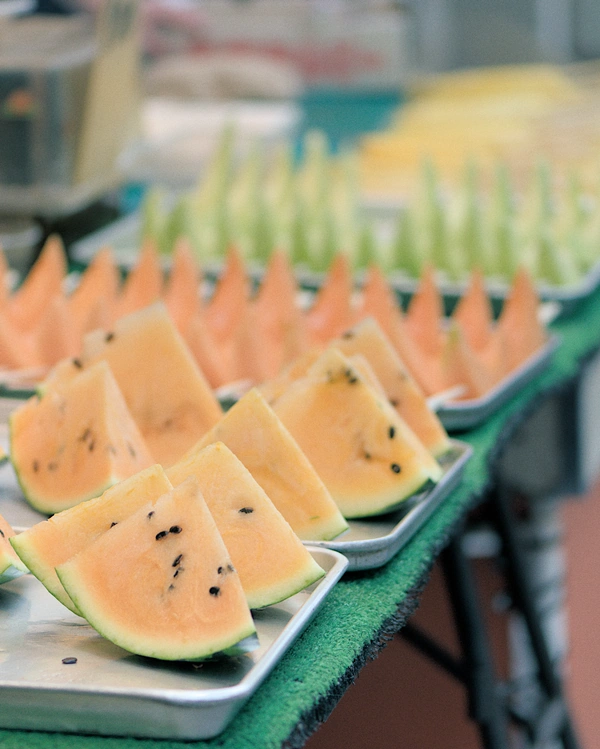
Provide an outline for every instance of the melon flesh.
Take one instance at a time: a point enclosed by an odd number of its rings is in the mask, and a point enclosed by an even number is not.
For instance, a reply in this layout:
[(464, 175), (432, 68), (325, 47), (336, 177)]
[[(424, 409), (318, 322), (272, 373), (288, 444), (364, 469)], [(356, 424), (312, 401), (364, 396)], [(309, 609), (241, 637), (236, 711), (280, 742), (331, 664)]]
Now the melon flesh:
[(47, 389), (42, 396), (34, 396), (14, 411), (9, 418), (11, 460), (26, 499), (35, 509), (47, 514), (53, 514), (102, 493), (107, 488), (153, 463), (143, 438), (134, 422), (109, 368), (104, 361), (59, 386)]
[(161, 302), (119, 320), (111, 333), (95, 332), (85, 337), (82, 359), (85, 366), (101, 360), (108, 362), (134, 419), (142, 434), (155, 461), (167, 466), (175, 462), (218, 421), (222, 414), (221, 407)]
[(423, 394), (404, 366), (393, 347), (373, 318), (367, 318), (331, 344), (347, 356), (362, 354), (371, 365), (390, 402), (421, 441), (436, 458), (450, 449), (450, 442), (447, 434), (438, 418), (430, 409)]
[(212, 430), (200, 440), (195, 450), (220, 440), (238, 457), (300, 538), (304, 540), (327, 540), (335, 537), (347, 529), (347, 524), (323, 483), (296, 442), (257, 390), (253, 389), (241, 398)]
[(333, 348), (327, 350), (311, 368), (306, 376), (292, 384), (274, 405), (274, 410), (300, 446), (329, 490), (345, 517), (350, 518), (380, 514), (391, 510), (407, 498), (441, 477), (440, 466), (390, 404), (362, 379), (358, 372), (341, 352)]
[(113, 525), (120, 522), (141, 507), (153, 502), (173, 488), (161, 466), (154, 465), (117, 484), (106, 491), (100, 496), (58, 513), (48, 520), (38, 523), (11, 540), (13, 548), (35, 577), (64, 605), (75, 613), (80, 614), (57, 577), (55, 568), (78, 553)]
[(0, 584), (10, 581), (29, 571), (27, 567), (15, 552), (11, 545), (10, 539), (16, 537), (14, 531), (9, 523), (0, 514)]
[(197, 479), (203, 496), (211, 512), (239, 575), (250, 609), (262, 608), (288, 598), (322, 577), (325, 573), (314, 560), (287, 522), (239, 459), (222, 443), (215, 443), (188, 455), (168, 470), (168, 477), (175, 487), (191, 474)]
[(86, 619), (102, 636), (131, 653), (166, 660), (202, 660), (219, 653), (238, 654), (257, 644), (254, 625), (237, 573), (194, 478), (190, 477), (185, 482), (108, 530), (74, 557), (57, 567), (57, 573), (68, 594)]

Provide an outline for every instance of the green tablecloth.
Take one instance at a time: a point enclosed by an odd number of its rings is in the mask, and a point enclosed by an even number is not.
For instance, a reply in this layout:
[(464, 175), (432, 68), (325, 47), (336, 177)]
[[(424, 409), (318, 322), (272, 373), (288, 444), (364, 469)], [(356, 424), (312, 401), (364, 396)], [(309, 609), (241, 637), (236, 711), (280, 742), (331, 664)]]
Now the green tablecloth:
[[(482, 498), (490, 481), (490, 462), (510, 438), (511, 428), (529, 409), (533, 410), (540, 396), (566, 384), (580, 372), (583, 360), (600, 346), (600, 291), (579, 307), (575, 314), (553, 325), (554, 331), (562, 337), (562, 343), (549, 369), (485, 424), (460, 437), (474, 446), (474, 455), (466, 470), (463, 482), (447, 499), (425, 526), (391, 562), (379, 570), (346, 575), (336, 587), (317, 616), (264, 684), (222, 735), (210, 741), (185, 743), (191, 747), (225, 747), (229, 749), (264, 749), (281, 746), (298, 746), (328, 714), (365, 661), (385, 644), (385, 640), (412, 614), (433, 561), (469, 508)], [(0, 731), (0, 746), (4, 749), (22, 748), (37, 749), (146, 749), (183, 745), (178, 742), (76, 736), (72, 735)]]

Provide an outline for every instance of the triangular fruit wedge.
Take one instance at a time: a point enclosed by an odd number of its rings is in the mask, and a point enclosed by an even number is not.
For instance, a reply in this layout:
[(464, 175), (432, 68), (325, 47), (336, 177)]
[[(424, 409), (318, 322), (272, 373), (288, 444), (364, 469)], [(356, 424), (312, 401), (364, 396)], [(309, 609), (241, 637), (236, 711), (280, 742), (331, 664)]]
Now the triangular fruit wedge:
[(115, 317), (118, 319), (150, 305), (161, 299), (163, 288), (163, 274), (157, 249), (151, 240), (146, 240), (141, 250), (137, 263), (129, 273), (122, 288), (116, 303)]
[(112, 251), (109, 247), (104, 247), (96, 254), (88, 268), (83, 272), (79, 284), (69, 297), (69, 312), (76, 329), (82, 334), (89, 331), (89, 321), (98, 305), (102, 302), (110, 322), (114, 313), (114, 307), (120, 282), (119, 273), (115, 263)]
[(67, 298), (60, 292), (50, 299), (35, 329), (36, 351), (40, 364), (49, 367), (54, 365), (64, 358), (73, 356), (80, 350), (81, 340), (79, 332), (74, 326), (72, 317), (69, 312)]
[(381, 269), (373, 264), (368, 270), (357, 311), (357, 316), (360, 320), (365, 317), (373, 317), (377, 322), (388, 338), (393, 339), (394, 335), (402, 321), (402, 312), (397, 299), (395, 293), (388, 283)]
[(40, 363), (37, 352), (35, 331), (25, 333), (15, 326), (3, 309), (0, 313), (0, 368), (21, 369), (38, 366)]
[(326, 351), (303, 378), (293, 383), (274, 405), (274, 410), (300, 446), (327, 487), (345, 517), (350, 518), (381, 514), (393, 509), (407, 498), (441, 477), (440, 466), (390, 404), (379, 396), (362, 378), (346, 357), (335, 348)]
[(182, 335), (187, 328), (191, 319), (198, 314), (201, 308), (200, 292), (201, 274), (189, 242), (184, 236), (177, 240), (173, 254), (169, 279), (164, 292), (163, 298), (170, 315)]
[(198, 366), (213, 389), (232, 382), (234, 378), (233, 369), (228, 360), (223, 357), (204, 320), (201, 312), (197, 312), (189, 321), (183, 335), (184, 339)]
[(56, 568), (59, 579), (78, 609), (92, 626), (107, 639), (131, 653), (166, 660), (202, 660), (218, 654), (238, 655), (257, 646), (255, 629), (240, 581), (195, 479), (191, 476), (185, 482), (108, 530), (78, 554)]
[(444, 379), (444, 390), (453, 388), (457, 386), (464, 386), (465, 390), (459, 399), (469, 399), (478, 398), (486, 394), (493, 387), (494, 379), (482, 362), (473, 351), (463, 336), (458, 325), (453, 324), (449, 331), (441, 360), (442, 364), (442, 375)]
[(438, 356), (442, 349), (444, 340), (441, 324), (443, 316), (443, 302), (435, 281), (434, 271), (431, 266), (427, 266), (424, 271), (417, 290), (411, 300), (405, 318), (405, 326), (417, 347), (422, 350), (424, 354), (431, 356)]
[(141, 507), (153, 502), (172, 488), (162, 467), (154, 465), (120, 482), (106, 491), (100, 496), (58, 513), (48, 520), (38, 523), (12, 539), (12, 546), (34, 576), (64, 605), (75, 613), (80, 614), (56, 575), (55, 568), (78, 553), (104, 532), (130, 515)]
[(53, 235), (46, 242), (39, 256), (30, 270), (22, 284), (14, 294), (9, 298), (7, 312), (14, 325), (24, 330), (29, 330), (34, 327), (44, 312), (47, 303), (55, 294), (60, 293), (67, 269), (67, 261), (64, 246), (59, 236)]
[(167, 471), (168, 476), (175, 487), (192, 474), (197, 479), (203, 496), (211, 512), (240, 578), (250, 608), (257, 609), (279, 602), (293, 595), (322, 577), (324, 573), (278, 510), (239, 459), (222, 443), (215, 443), (187, 455)]
[(421, 441), (434, 456), (439, 456), (448, 451), (450, 444), (448, 436), (437, 416), (431, 411), (423, 394), (404, 366), (391, 344), (373, 318), (366, 318), (331, 344), (347, 356), (362, 354), (371, 365), (390, 402)]
[(5, 518), (0, 515), (0, 584), (10, 581), (28, 572), (28, 568), (19, 557), (11, 545), (10, 538), (16, 538), (14, 530)]
[(300, 355), (283, 369), (277, 377), (271, 379), (264, 383), (258, 388), (261, 393), (269, 405), (272, 405), (291, 383), (300, 377), (304, 376), (310, 367), (318, 358), (322, 352), (320, 348), (311, 348)]
[(492, 335), (493, 321), (493, 314), (491, 304), (485, 288), (483, 273), (475, 269), (471, 274), (470, 284), (466, 292), (459, 301), (452, 315), (452, 319), (459, 324), (467, 342), (474, 351), (483, 351), (490, 343)]
[(310, 463), (295, 441), (257, 390), (253, 389), (243, 396), (211, 431), (202, 438), (194, 450), (220, 440), (238, 457), (300, 538), (304, 540), (326, 540), (336, 537), (348, 527), (326, 488)]
[(528, 358), (545, 345), (547, 338), (547, 333), (543, 324), (539, 321), (538, 314), (539, 299), (534, 284), (526, 270), (522, 268), (516, 274), (508, 297), (505, 302), (497, 324), (505, 343), (508, 368), (512, 370), (521, 364)]
[(246, 310), (250, 293), (250, 283), (243, 260), (238, 251), (233, 248), (228, 253), (225, 268), (216, 286), (213, 296), (205, 307), (204, 316), (207, 325), (215, 341), (222, 342), (228, 341), (232, 338), (244, 315)]
[(146, 441), (154, 461), (166, 466), (172, 464), (220, 419), (222, 411), (214, 394), (161, 302), (118, 320), (111, 332), (96, 331), (85, 337), (82, 359), (84, 366), (104, 359), (109, 363), (134, 419)]
[(59, 386), (47, 389), (42, 396), (36, 395), (12, 412), (9, 419), (11, 460), (26, 499), (35, 509), (47, 514), (53, 514), (85, 500), (99, 495), (109, 487), (154, 463), (143, 438), (130, 413), (108, 365), (102, 362)]
[(334, 260), (324, 283), (316, 296), (314, 303), (305, 316), (309, 344), (314, 346), (325, 345), (354, 322), (354, 313), (352, 303), (353, 285), (352, 274), (348, 259), (345, 254), (339, 253)]

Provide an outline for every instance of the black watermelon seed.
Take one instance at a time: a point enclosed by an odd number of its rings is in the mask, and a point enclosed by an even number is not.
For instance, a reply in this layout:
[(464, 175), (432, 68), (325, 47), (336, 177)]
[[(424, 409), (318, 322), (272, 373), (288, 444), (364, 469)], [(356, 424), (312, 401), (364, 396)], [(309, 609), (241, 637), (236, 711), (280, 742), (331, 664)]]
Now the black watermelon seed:
[(111, 528), (118, 524), (117, 522), (113, 521), (110, 526)]
[(57, 468), (58, 467), (56, 462), (50, 462), (47, 467), (49, 471), (55, 471)]
[(354, 337), (354, 332), (350, 330), (351, 331), (347, 331), (342, 334), (342, 338), (346, 339), (350, 339)]
[(129, 443), (127, 443), (127, 446), (131, 456), (134, 458), (136, 458), (136, 452), (132, 445)]
[(399, 474), (401, 471), (401, 466), (396, 463), (392, 463), (391, 466), (391, 470), (395, 473)]
[(229, 572), (233, 572), (235, 571), (233, 566), (230, 563), (229, 565), (228, 563), (227, 568)]
[(354, 376), (348, 378), (348, 383), (352, 385), (358, 382), (358, 378)]
[(66, 665), (70, 665), (78, 663), (77, 662), (77, 658), (75, 657), (66, 657), (62, 659), (62, 663)]
[(92, 439), (89, 444), (88, 446), (88, 450), (91, 452), (94, 450), (95, 446), (95, 441)]
[(396, 431), (394, 426), (390, 426), (389, 429), (389, 437), (390, 439), (394, 439)]
[(174, 573), (173, 576), (175, 578), (182, 572), (186, 569), (182, 567), (178, 567)]
[(0, 529), (0, 536), (4, 538), (5, 536), (4, 531), (3, 533), (2, 529)]
[(214, 586), (209, 589), (209, 594), (216, 597), (220, 595), (220, 588), (216, 586)]
[(147, 518), (150, 519), (151, 519), (154, 514), (154, 511), (150, 511), (147, 515)]
[(183, 554), (179, 554), (175, 559), (172, 564), (173, 567), (177, 567), (180, 564), (183, 557)]
[(91, 434), (91, 430), (88, 428), (86, 428), (79, 439), (84, 442), (86, 441)]
[(218, 574), (222, 574), (224, 572), (224, 568), (221, 566), (219, 566), (217, 572)]
[(74, 358), (72, 361), (73, 366), (74, 366), (78, 369), (82, 369), (83, 367), (83, 365), (80, 359)]
[(390, 404), (395, 408), (397, 407), (399, 403), (398, 400), (394, 399), (390, 399)]
[(105, 337), (105, 342), (110, 342), (114, 339), (115, 335), (114, 332), (108, 332)]
[(169, 532), (173, 534), (177, 534), (181, 533), (182, 529), (181, 527), (177, 525), (174, 525), (170, 527)]
[(240, 513), (245, 514), (250, 514), (254, 512), (253, 508), (251, 507), (242, 507), (239, 511)]
[(39, 463), (36, 459), (33, 463), (32, 467), (34, 472), (38, 472), (39, 468)]
[(366, 460), (371, 460), (371, 454), (367, 452), (366, 453), (365, 451), (364, 456)]
[(169, 592), (170, 591), (175, 589), (175, 586), (172, 584), (170, 584), (168, 588)]
[(155, 538), (156, 540), (160, 540), (168, 535), (168, 531), (164, 530), (156, 534)]

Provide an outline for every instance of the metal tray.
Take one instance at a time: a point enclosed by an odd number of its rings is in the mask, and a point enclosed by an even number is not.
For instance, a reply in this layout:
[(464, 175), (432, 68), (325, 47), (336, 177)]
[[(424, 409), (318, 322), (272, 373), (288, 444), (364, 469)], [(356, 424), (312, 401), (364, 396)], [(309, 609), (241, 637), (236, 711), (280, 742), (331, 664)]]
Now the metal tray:
[(442, 480), (430, 490), (410, 498), (396, 512), (372, 518), (348, 520), (349, 528), (343, 535), (330, 541), (310, 541), (305, 544), (339, 552), (349, 560), (349, 569), (353, 571), (371, 569), (383, 566), (405, 545), (460, 482), (466, 465), (473, 452), (470, 445), (456, 440), (452, 440), (452, 448), (440, 461), (444, 472)]
[(443, 403), (436, 409), (437, 414), (447, 431), (462, 431), (470, 429), (482, 423), (504, 405), (520, 390), (549, 366), (555, 351), (560, 343), (560, 337), (552, 336), (544, 347), (521, 365), (485, 395), (479, 398), (467, 400)]
[[(304, 629), (347, 567), (348, 562), (343, 556), (327, 549), (310, 549), (312, 555), (326, 571), (326, 577), (284, 602), (253, 613), (261, 648), (245, 656), (200, 664), (162, 662), (129, 654), (101, 637), (84, 621), (67, 610), (32, 576), (26, 575), (0, 587), (0, 728), (167, 739), (191, 740), (211, 738), (222, 732)], [(62, 664), (65, 657), (77, 657), (76, 664)]]

